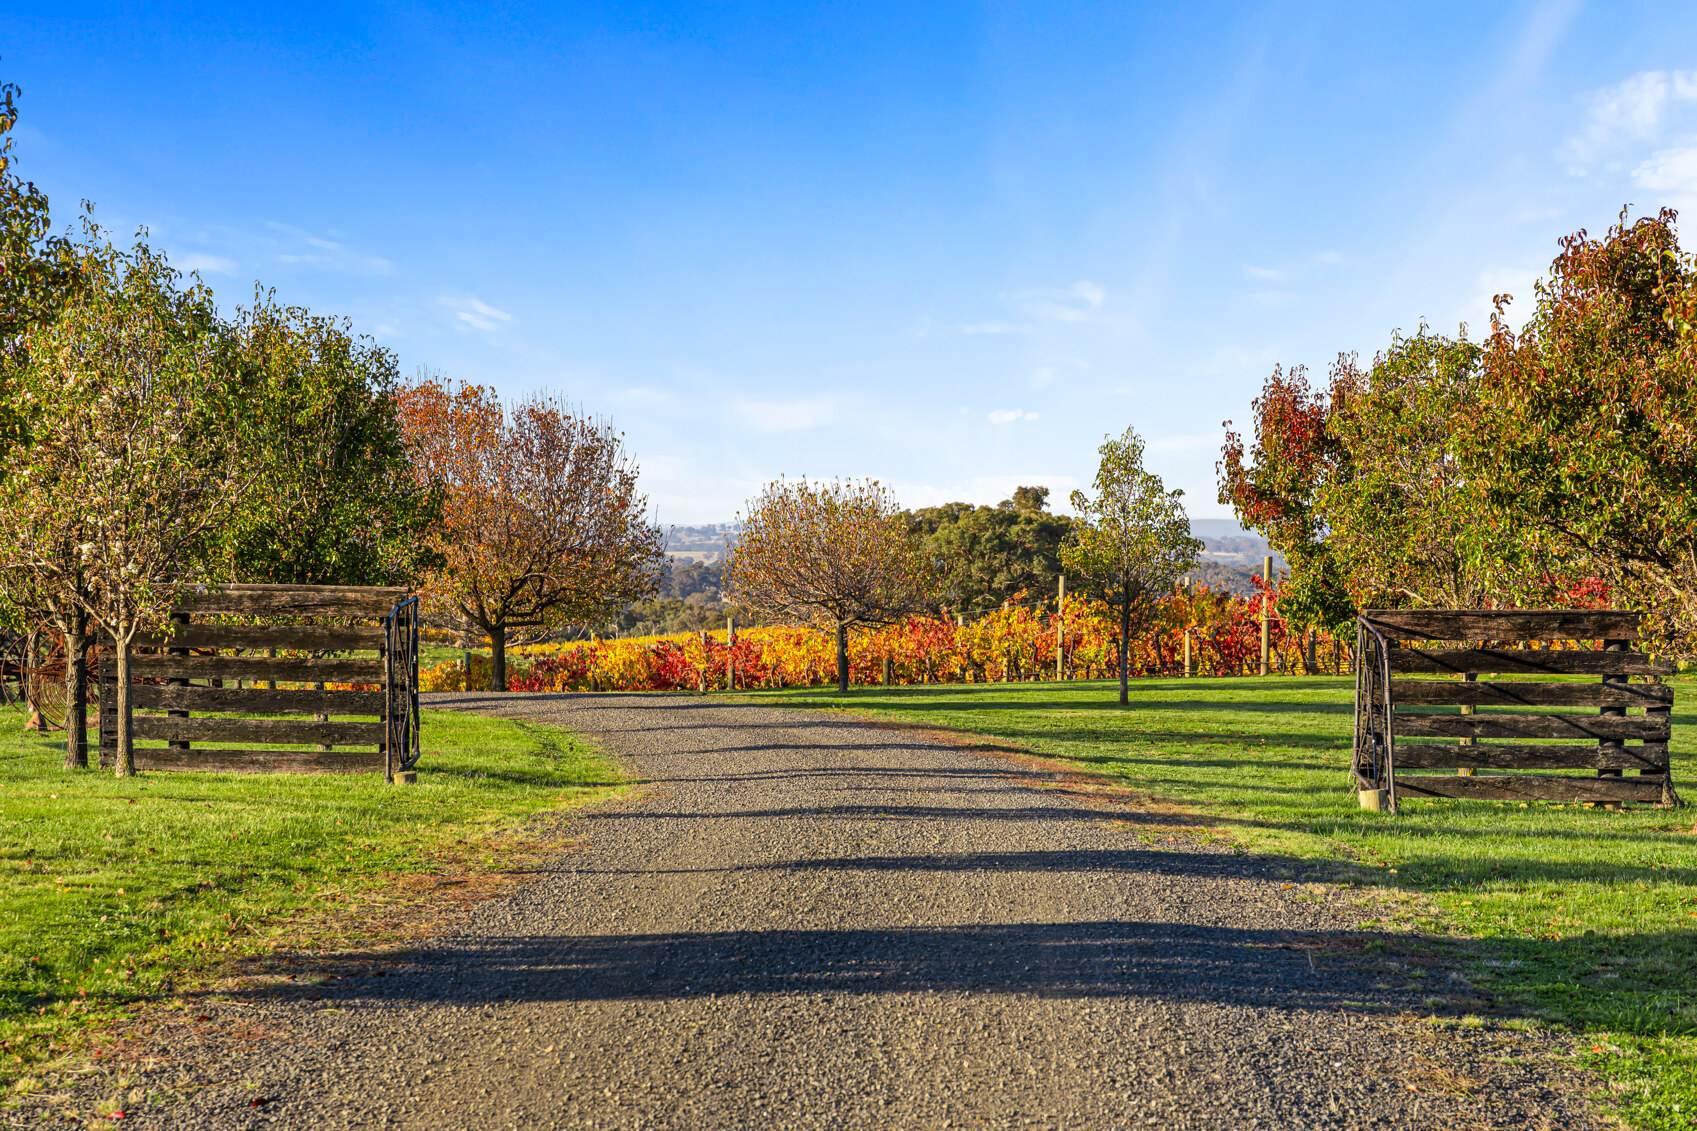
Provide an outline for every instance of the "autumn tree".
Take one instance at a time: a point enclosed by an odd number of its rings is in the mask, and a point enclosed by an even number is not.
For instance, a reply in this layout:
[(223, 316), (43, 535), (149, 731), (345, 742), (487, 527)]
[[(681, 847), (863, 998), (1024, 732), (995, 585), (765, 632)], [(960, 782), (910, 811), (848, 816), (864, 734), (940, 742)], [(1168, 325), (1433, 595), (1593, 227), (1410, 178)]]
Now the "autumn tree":
[(661, 556), (661, 534), (648, 518), (646, 498), (638, 491), (638, 468), (609, 424), (569, 412), (550, 397), (530, 397), (506, 409), (491, 389), (429, 379), (401, 390), (397, 402), (420, 484), (443, 491), (442, 516), (430, 539), (440, 563), (428, 576), (424, 590), (432, 607), (489, 639), (493, 690), (507, 690), (506, 649), (515, 640), (534, 639), (552, 629), (601, 623), (628, 603), (653, 593)]
[(1325, 390), (1312, 389), (1303, 370), (1275, 371), (1255, 403), (1255, 439), (1247, 451), (1243, 437), (1229, 427), (1220, 465), (1221, 500), (1230, 504), (1244, 525), (1262, 532), (1291, 565), (1291, 578), (1280, 594), (1280, 613), (1298, 626), (1317, 625), (1339, 632), (1361, 607), (1475, 607), (1499, 601), (1547, 599), (1554, 561), (1515, 521), (1490, 521), (1483, 479), (1465, 467), (1460, 440), (1462, 422), (1480, 414), (1483, 348), (1463, 337), (1448, 337), (1421, 325), (1412, 335), (1399, 334), (1365, 367), (1352, 354), (1338, 357)]
[(835, 633), (838, 692), (849, 689), (848, 634), (853, 627), (891, 623), (918, 609), (926, 597), (926, 574), (919, 546), (890, 493), (873, 480), (814, 483), (805, 480), (772, 482), (748, 506), (731, 560), (729, 589), (733, 600), (762, 616), (792, 622), (812, 622)]
[(1537, 284), (1531, 316), (1517, 333), (1503, 316), (1504, 295), (1482, 358), (1479, 394), (1455, 422), (1464, 470), (1485, 485), (1489, 505), (1479, 521), (1524, 532), (1541, 547), (1571, 563), (1567, 574), (1593, 573), (1607, 583), (1617, 601), (1648, 614), (1647, 628), (1677, 655), (1697, 656), (1697, 260), (1678, 246), (1675, 212), (1667, 210), (1629, 223), (1626, 214), (1599, 239), (1582, 231), (1564, 239), (1547, 278)]
[(439, 490), (415, 476), (397, 408), (398, 372), (394, 354), (353, 333), (347, 321), (280, 304), (270, 292), (258, 292), (251, 306), (238, 311), (230, 330), (232, 368), (240, 392), (226, 426), (242, 458), (243, 500), (221, 537), (225, 569), (243, 582), (374, 585), (415, 583), (435, 561), (427, 535), (440, 512)]
[[(1327, 391), (1311, 387), (1306, 370), (1298, 365), (1288, 371), (1276, 366), (1253, 404), (1253, 434), (1249, 441), (1228, 422), (1219, 468), (1219, 501), (1231, 507), (1244, 528), (1259, 532), (1287, 562), (1289, 574), (1280, 591), (1280, 614), (1296, 627), (1319, 627), (1334, 631), (1353, 620), (1355, 611), (1329, 543), (1319, 506), (1320, 489), (1339, 474), (1348, 452), (1331, 429), (1332, 401)], [(1334, 383), (1353, 366), (1353, 358), (1343, 357), (1332, 370)]]
[(1119, 703), (1128, 704), (1129, 646), (1133, 631), (1147, 628), (1156, 613), (1157, 600), (1171, 593), (1180, 576), (1194, 565), (1204, 546), (1192, 535), (1179, 490), (1168, 490), (1160, 478), (1143, 466), (1144, 440), (1130, 427), (1117, 439), (1107, 438), (1101, 446), (1094, 498), (1076, 490), (1070, 500), (1080, 522), (1062, 551), (1062, 562), (1068, 573), (1088, 579), (1102, 598), (1118, 611)]
[(1330, 433), (1347, 454), (1318, 492), (1317, 512), (1327, 531), (1329, 549), (1357, 606), (1474, 608), (1526, 592), (1525, 578), (1538, 572), (1533, 551), (1515, 524), (1485, 522), (1483, 484), (1462, 465), (1458, 441), (1458, 423), (1480, 408), (1481, 346), (1433, 332), (1423, 325), (1413, 335), (1397, 335), (1366, 369), (1348, 361), (1334, 369)]
[(74, 601), (105, 631), (114, 648), (118, 725), (117, 774), (134, 774), (129, 697), (130, 648), (139, 631), (164, 629), (177, 592), (205, 560), (210, 533), (226, 518), (235, 498), (234, 465), (216, 427), (228, 375), (217, 313), (204, 287), (184, 287), (164, 259), (142, 242), (126, 252), (114, 248), (90, 225), (82, 254), (86, 275), (77, 294), (48, 320), (24, 331), (25, 361), (14, 373), (14, 396), (29, 430), (25, 442), (10, 449), (0, 484), (0, 564), (12, 585), (42, 601)]

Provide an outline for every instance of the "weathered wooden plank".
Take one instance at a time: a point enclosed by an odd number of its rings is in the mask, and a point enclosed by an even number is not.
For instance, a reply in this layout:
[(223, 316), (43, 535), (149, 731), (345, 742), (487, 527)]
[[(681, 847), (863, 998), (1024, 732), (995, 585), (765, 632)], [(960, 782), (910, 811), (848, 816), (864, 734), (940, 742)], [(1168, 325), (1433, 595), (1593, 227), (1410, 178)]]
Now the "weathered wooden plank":
[(214, 716), (180, 717), (135, 714), (131, 731), (137, 739), (199, 742), (216, 740), (221, 741), (297, 744), (378, 745), (384, 740), (384, 725), (380, 722), (330, 722), (313, 719), (264, 719)]
[(1493, 744), (1465, 745), (1399, 741), (1396, 748), (1397, 770), (1468, 768), (1501, 769), (1637, 769), (1664, 773), (1669, 763), (1666, 744), (1645, 744), (1641, 746), (1601, 747), (1595, 743), (1566, 745), (1550, 744)]
[[(180, 750), (167, 748), (138, 746), (134, 748), (137, 769), (143, 771), (264, 772), (382, 772), (384, 765), (382, 752), (372, 751), (261, 750), (215, 748)], [(110, 769), (115, 763), (115, 756), (102, 755), (102, 765)]]
[(384, 635), (381, 626), (188, 624), (181, 626), (171, 635), (157, 634), (139, 637), (136, 644), (141, 647), (291, 649), (321, 651), (381, 650), (384, 646)]
[(1390, 667), (1395, 673), (1464, 673), (1468, 671), (1499, 674), (1668, 675), (1674, 672), (1674, 664), (1635, 652), (1610, 652), (1587, 650), (1451, 649), (1431, 650), (1397, 646), (1389, 650)]
[(319, 713), (349, 715), (381, 715), (384, 699), (382, 691), (347, 691), (300, 689), (221, 688), (191, 685), (180, 687), (134, 684), (131, 691), (133, 705), (142, 708), (186, 709), (193, 711), (245, 711), (259, 713)]
[(1622, 739), (1666, 740), (1669, 735), (1669, 719), (1665, 716), (1612, 716), (1569, 714), (1409, 714), (1398, 711), (1393, 726), (1396, 737)]
[(249, 656), (177, 656), (161, 654), (140, 654), (131, 659), (135, 676), (274, 680), (308, 682), (320, 681), (382, 683), (386, 671), (382, 660), (368, 660)]
[(1364, 610), (1361, 616), (1389, 638), (1407, 640), (1455, 641), (1556, 641), (1567, 640), (1638, 639), (1639, 614), (1620, 610)]
[(199, 614), (222, 613), (232, 614), (321, 615), (380, 617), (390, 612), (395, 605), (410, 594), (404, 587), (285, 586), (281, 585), (230, 585), (215, 587), (193, 587), (180, 595), (177, 605), (179, 611)]
[(1420, 680), (1398, 679), (1392, 681), (1392, 694), (1395, 705), (1472, 705), (1600, 707), (1605, 706), (1654, 706), (1671, 704), (1675, 698), (1673, 688), (1665, 684), (1605, 685), (1594, 681), (1554, 683), (1534, 682), (1470, 682), (1428, 679)]
[(1660, 803), (1664, 784), (1660, 777), (1621, 777), (1599, 778), (1549, 775), (1476, 775), (1472, 776), (1406, 775), (1398, 773), (1396, 780), (1397, 793), (1407, 797), (1430, 797), (1455, 799), (1578, 802), (1633, 802)]

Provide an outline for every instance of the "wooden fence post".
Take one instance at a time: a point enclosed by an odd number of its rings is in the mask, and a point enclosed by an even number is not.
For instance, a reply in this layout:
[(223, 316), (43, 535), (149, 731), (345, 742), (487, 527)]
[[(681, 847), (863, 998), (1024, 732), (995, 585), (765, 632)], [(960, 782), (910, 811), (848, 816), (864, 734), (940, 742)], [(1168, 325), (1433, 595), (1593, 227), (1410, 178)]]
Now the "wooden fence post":
[[(169, 619), (174, 631), (179, 630), (190, 623), (189, 615), (182, 612), (173, 612)], [(190, 743), (185, 740), (172, 740), (167, 745), (171, 750), (189, 751)], [(190, 712), (185, 709), (173, 709), (166, 712), (168, 718), (190, 718)], [(171, 678), (166, 681), (166, 685), (172, 687), (188, 687), (190, 681), (185, 678)], [(185, 656), (189, 654), (188, 648), (173, 647), (166, 650), (170, 655)]]
[[(1469, 703), (1463, 703), (1459, 708), (1461, 715), (1473, 715), (1476, 711), (1476, 706)], [(1458, 776), (1474, 776), (1476, 768), (1467, 766), (1459, 766), (1456, 771)], [(1459, 744), (1465, 747), (1476, 746), (1478, 741), (1477, 737), (1469, 736), (1461, 739)], [(1477, 682), (1479, 673), (1472, 671), (1467, 671), (1462, 677), (1464, 682)]]
[(727, 679), (727, 690), (735, 690), (735, 666), (734, 653), (735, 633), (734, 616), (729, 616), (727, 620), (727, 657), (726, 661)]
[(1272, 559), (1270, 555), (1264, 557), (1263, 568), (1264, 585), (1262, 594), (1260, 616), (1260, 653), (1259, 674), (1266, 677), (1269, 673), (1270, 633), (1270, 589), (1272, 569)]
[[(1617, 758), (1624, 754), (1625, 749), (1624, 742), (1620, 740), (1600, 739), (1599, 744), (1599, 753), (1613, 753)], [(1622, 639), (1604, 639), (1603, 644), (1604, 652), (1625, 652), (1630, 646), (1630, 642)], [(1614, 707), (1606, 706), (1599, 709), (1600, 716), (1609, 717), (1623, 717), (1627, 714), (1625, 706)], [(1604, 686), (1629, 684), (1629, 677), (1625, 675), (1607, 675), (1602, 678)], [(1599, 769), (1597, 773), (1598, 778), (1611, 777), (1623, 777), (1623, 770), (1617, 769)]]
[(1056, 614), (1056, 638), (1055, 642), (1056, 664), (1056, 681), (1065, 681), (1064, 660), (1064, 618), (1065, 578), (1063, 573), (1058, 579)]
[[(966, 661), (963, 654), (960, 672), (961, 681), (963, 684), (969, 682), (970, 672)], [(960, 629), (964, 628), (964, 614), (956, 613), (956, 620), (957, 635), (956, 642), (958, 643)]]

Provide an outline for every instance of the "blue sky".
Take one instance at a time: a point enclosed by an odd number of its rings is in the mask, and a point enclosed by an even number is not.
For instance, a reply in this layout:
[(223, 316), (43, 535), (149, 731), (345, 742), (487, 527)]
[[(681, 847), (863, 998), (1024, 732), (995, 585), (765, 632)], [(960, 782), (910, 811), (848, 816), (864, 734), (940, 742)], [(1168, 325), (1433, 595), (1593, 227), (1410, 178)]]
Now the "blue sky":
[(9, 5), (0, 72), (24, 87), (18, 169), (48, 190), (63, 220), (83, 197), (119, 232), (142, 226), (233, 305), (260, 279), (286, 300), (345, 314), (402, 360), (516, 394), (546, 388), (623, 429), (662, 523), (724, 520), (772, 476), (875, 475), (912, 506), (959, 498), (992, 503), (1023, 482), (1066, 490), (1088, 482), (1101, 436), (1133, 424), (1150, 440), (1150, 461), (1202, 516), (1219, 516), (1212, 478), (1223, 418), (1239, 419), (1274, 362), (1323, 368), (1339, 350), (1374, 351), (1396, 327), (1484, 325), (1493, 291), (1525, 294), (1565, 231), (1604, 228), (1621, 206), (1697, 205), (1697, 4), (1163, 5), (550, 5), (488, 13), (473, 5), (78, 6)]

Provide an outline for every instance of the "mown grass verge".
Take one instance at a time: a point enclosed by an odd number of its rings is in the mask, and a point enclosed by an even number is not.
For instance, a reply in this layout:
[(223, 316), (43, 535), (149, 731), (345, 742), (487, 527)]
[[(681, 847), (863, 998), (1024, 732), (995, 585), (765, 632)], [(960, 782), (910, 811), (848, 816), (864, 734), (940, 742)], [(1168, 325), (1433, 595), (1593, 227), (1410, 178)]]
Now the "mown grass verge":
[[(978, 685), (762, 693), (761, 700), (797, 706), (843, 708), (868, 716), (960, 730), (1009, 742), (1184, 806), (1254, 850), (1299, 857), (1343, 883), (1367, 883), (1413, 895), (1401, 926), (1463, 940), (1472, 978), (1513, 1010), (1574, 1032), (1583, 1057), (1612, 1083), (1613, 1099), (1629, 1122), (1644, 1128), (1690, 1128), (1697, 1121), (1697, 832), (1693, 809), (1610, 811), (1573, 806), (1406, 800), (1400, 816), (1362, 812), (1347, 779), (1353, 686), (1348, 679), (1276, 677), (1268, 679), (1138, 680), (1128, 709), (1117, 706), (1115, 687), (1102, 683)], [(1697, 678), (1677, 679), (1673, 776), (1697, 802)]]
[(102, 771), (64, 772), (59, 737), (28, 734), (14, 714), (0, 711), (0, 1088), (27, 1089), (32, 1067), (76, 1045), (82, 1034), (230, 958), (265, 952), (286, 932), (296, 946), (304, 928), (330, 939), (421, 887), (423, 877), (497, 872), (524, 848), (526, 818), (603, 799), (621, 786), (613, 764), (579, 740), (553, 728), (448, 711), (429, 711), (422, 722), (424, 753), (416, 786), (388, 786), (379, 774), (333, 775), (153, 773), (122, 781)]

